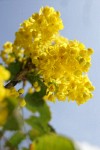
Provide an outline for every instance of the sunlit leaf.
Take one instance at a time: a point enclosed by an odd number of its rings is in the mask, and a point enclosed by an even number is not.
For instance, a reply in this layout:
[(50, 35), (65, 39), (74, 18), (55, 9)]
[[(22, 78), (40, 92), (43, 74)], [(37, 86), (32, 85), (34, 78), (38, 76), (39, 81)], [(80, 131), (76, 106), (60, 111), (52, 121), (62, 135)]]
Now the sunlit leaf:
[(37, 137), (41, 136), (42, 133), (37, 129), (33, 128), (35, 129), (30, 130), (29, 133), (30, 138), (32, 141), (36, 139)]
[[(50, 134), (43, 136), (37, 139), (33, 144), (34, 144), (35, 150), (75, 150), (74, 144), (73, 144), (72, 140), (69, 139), (65, 137), (59, 135), (53, 134)], [(33, 150), (34, 150), (34, 149), (30, 149)]]

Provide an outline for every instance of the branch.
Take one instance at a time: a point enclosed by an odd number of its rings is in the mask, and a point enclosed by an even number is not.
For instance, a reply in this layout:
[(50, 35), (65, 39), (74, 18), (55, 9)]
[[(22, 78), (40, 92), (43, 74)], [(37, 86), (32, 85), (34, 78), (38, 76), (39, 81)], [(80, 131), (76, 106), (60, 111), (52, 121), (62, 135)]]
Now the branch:
[(29, 70), (28, 68), (27, 68), (23, 70), (18, 73), (13, 80), (10, 81), (5, 87), (5, 88), (9, 88), (13, 87), (22, 80), (23, 80), (23, 77), (24, 79), (26, 75)]
[(34, 68), (35, 70), (35, 66), (36, 65), (32, 64), (33, 63), (29, 60), (26, 64), (23, 70), (22, 70), (15, 76), (13, 80), (11, 80), (6, 86), (5, 84), (5, 88), (9, 88), (13, 87), (18, 83), (21, 81), (23, 81), (26, 77), (26, 76), (31, 69)]

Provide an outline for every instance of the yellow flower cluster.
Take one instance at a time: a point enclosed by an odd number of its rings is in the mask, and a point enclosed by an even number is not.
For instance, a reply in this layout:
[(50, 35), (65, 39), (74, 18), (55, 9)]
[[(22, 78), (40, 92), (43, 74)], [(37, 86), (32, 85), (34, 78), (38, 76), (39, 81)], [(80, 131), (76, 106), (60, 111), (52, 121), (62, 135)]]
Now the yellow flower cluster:
[(19, 61), (24, 61), (28, 57), (32, 57), (33, 61), (35, 61), (39, 54), (40, 53), (50, 45), (52, 41), (55, 37), (59, 30), (63, 29), (63, 25), (62, 21), (60, 17), (60, 13), (55, 11), (54, 8), (50, 7), (45, 7), (40, 9), (39, 13), (36, 13), (32, 15), (29, 19), (24, 21), (18, 31), (15, 35), (16, 37), (14, 43), (8, 42), (5, 43), (3, 47), (3, 51), (1, 52), (1, 56), (6, 63), (7, 65), (15, 60), (15, 58), (19, 59)]
[(0, 126), (4, 125), (8, 116), (9, 111), (8, 109), (7, 102), (5, 98), (7, 97), (11, 97), (18, 98), (18, 104), (20, 107), (24, 107), (26, 104), (25, 100), (24, 99), (19, 96), (24, 93), (24, 90), (23, 89), (19, 89), (17, 92), (16, 89), (13, 87), (9, 89), (5, 88), (4, 86), (4, 82), (9, 79), (10, 75), (9, 71), (4, 68), (4, 67), (0, 65)]
[[(60, 36), (59, 31), (63, 29), (63, 25), (62, 21), (60, 17), (60, 13), (54, 10), (54, 8), (46, 6), (46, 7), (40, 9), (39, 13), (36, 13), (32, 15), (29, 19), (24, 21), (18, 31), (15, 35), (16, 37), (14, 42), (12, 45), (11, 43), (4, 45), (4, 52), (3, 50), (1, 54), (4, 60), (5, 58), (6, 53), (7, 54), (6, 58), (8, 58), (7, 63), (14, 61), (14, 59), (18, 59), (18, 60), (23, 62), (25, 60), (27, 61), (28, 58), (31, 58), (32, 62), (36, 67), (36, 71), (40, 74), (40, 78), (44, 81), (44, 83), (47, 87), (46, 96), (45, 94), (44, 99), (49, 99), (47, 100), (55, 101), (56, 98), (60, 100), (64, 100), (66, 99), (75, 101), (79, 104), (81, 104), (85, 102), (92, 97), (92, 96), (91, 92), (95, 89), (94, 88), (91, 83), (86, 74), (88, 71), (91, 65), (91, 55), (94, 51), (90, 48), (87, 49), (84, 44), (83, 44), (78, 41), (74, 40), (72, 41)], [(7, 50), (7, 45), (11, 45), (9, 50)], [(12, 56), (11, 58), (9, 57)]]
[(4, 81), (8, 80), (10, 76), (10, 74), (4, 67), (0, 65), (0, 126), (4, 124), (6, 120), (8, 113), (7, 106), (6, 108), (7, 104), (4, 100), (4, 98), (8, 96), (9, 92), (9, 90), (4, 88)]
[(93, 52), (93, 50), (89, 48), (90, 49), (86, 49), (86, 47), (81, 43), (77, 41), (63, 41), (62, 39), (62, 43), (58, 41), (56, 41), (54, 45), (51, 46), (46, 50), (47, 52), (46, 56), (45, 54), (41, 56), (38, 62), (38, 67), (40, 72), (45, 80), (46, 86), (48, 87), (47, 90), (47, 94), (44, 98), (44, 99), (48, 99), (52, 101), (54, 101), (56, 98), (60, 100), (66, 100), (66, 99), (75, 101), (74, 100), (79, 104), (81, 104), (85, 102), (92, 97), (91, 91), (95, 90), (91, 83), (86, 74), (90, 67), (91, 63), (91, 55)]
[(51, 44), (52, 39), (54, 39), (59, 30), (61, 30), (63, 27), (62, 21), (60, 17), (60, 13), (55, 11), (54, 8), (45, 7), (41, 9), (40, 9), (39, 13), (36, 13), (31, 16), (28, 20), (26, 20), (22, 23), (20, 28), (18, 32), (16, 32), (16, 38), (14, 42), (14, 46), (13, 46), (15, 50), (17, 49), (17, 51), (15, 51), (13, 51), (17, 53), (16, 55), (18, 55), (18, 50), (19, 49), (19, 51), (24, 50), (24, 53), (25, 55), (30, 57), (30, 56), (35, 59), (39, 54), (40, 53), (46, 49), (49, 44)]
[(1, 51), (1, 54), (0, 54), (4, 62), (7, 64), (11, 63), (15, 61), (15, 58), (12, 50), (13, 48), (12, 47), (12, 43), (10, 42), (6, 42), (3, 46), (3, 51)]

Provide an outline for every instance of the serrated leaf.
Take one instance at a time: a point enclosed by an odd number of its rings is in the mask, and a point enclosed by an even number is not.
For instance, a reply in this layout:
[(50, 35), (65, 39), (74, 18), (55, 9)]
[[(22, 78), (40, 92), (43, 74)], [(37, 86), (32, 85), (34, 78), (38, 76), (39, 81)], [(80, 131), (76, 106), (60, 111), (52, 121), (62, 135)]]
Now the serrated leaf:
[(48, 124), (44, 124), (41, 120), (37, 118), (32, 116), (33, 117), (31, 117), (25, 121), (27, 122), (27, 123), (32, 126), (33, 129), (38, 130), (40, 135), (50, 132), (50, 128), (49, 128)]
[(51, 113), (49, 108), (46, 102), (39, 98), (38, 97), (37, 93), (33, 93), (35, 94), (28, 94), (26, 97), (26, 102), (27, 100), (26, 107), (26, 108), (32, 112), (32, 116), (30, 118), (26, 119), (26, 122), (31, 126), (34, 131), (38, 131), (38, 134), (37, 135), (31, 134), (29, 134), (31, 139), (33, 139), (39, 136), (47, 133), (51, 131), (51, 127), (49, 126), (49, 122), (51, 118)]
[(26, 136), (23, 132), (19, 131), (14, 134), (13, 135), (6, 144), (6, 146), (8, 146), (18, 148), (18, 146), (21, 142), (21, 141), (25, 139)]
[(28, 79), (33, 85), (33, 82), (38, 81), (40, 88), (41, 86), (41, 91), (39, 92), (35, 92), (32, 94), (27, 94), (25, 97), (25, 98), (27, 102), (27, 106), (26, 104), (27, 109), (31, 111), (32, 113), (37, 112), (39, 112), (40, 116), (40, 119), (44, 121), (45, 122), (46, 122), (50, 121), (51, 117), (51, 114), (49, 108), (46, 103), (42, 98), (45, 94), (46, 92), (46, 87), (42, 81), (40, 79), (38, 75), (32, 74), (28, 74)]
[[(46, 135), (39, 138), (35, 141), (34, 141), (33, 145), (34, 143), (35, 150), (75, 150), (75, 148), (73, 142), (69, 139), (59, 135), (53, 134), (48, 134), (50, 135)], [(31, 150), (33, 150), (32, 148)]]
[[(49, 122), (51, 118), (51, 113), (48, 105), (47, 104), (42, 98), (45, 94), (46, 92), (46, 87), (42, 81), (40, 80), (39, 76), (32, 74), (28, 74), (28, 80), (29, 80), (31, 84), (32, 83), (36, 81), (38, 81), (40, 88), (41, 86), (41, 90), (40, 92), (36, 92), (32, 94), (27, 94), (25, 98), (26, 100), (26, 107), (30, 112), (31, 110), (32, 116), (30, 118), (26, 119), (26, 121), (32, 128), (33, 129), (29, 131), (29, 133), (30, 139), (34, 140), (37, 137), (47, 133), (52, 132), (52, 129), (50, 125), (49, 126)], [(37, 115), (34, 114), (39, 114)]]
[(38, 120), (39, 118), (41, 122), (44, 122), (44, 124), (49, 122), (51, 118), (51, 113), (49, 107), (46, 102), (41, 99), (39, 99), (37, 93), (33, 93), (35, 94), (27, 94), (26, 98), (27, 104), (26, 106), (28, 110), (30, 110), (33, 114), (33, 116), (35, 112), (39, 113)]

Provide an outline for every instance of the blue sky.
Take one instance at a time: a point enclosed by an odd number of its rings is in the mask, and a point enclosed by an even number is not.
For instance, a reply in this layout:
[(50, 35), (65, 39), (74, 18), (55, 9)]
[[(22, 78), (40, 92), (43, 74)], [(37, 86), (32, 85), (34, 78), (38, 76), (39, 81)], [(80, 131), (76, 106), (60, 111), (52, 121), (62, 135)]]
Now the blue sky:
[(100, 91), (100, 71), (99, 67), (100, 61), (99, 56), (100, 58), (100, 0), (0, 0), (0, 49), (2, 49), (2, 46), (4, 42), (9, 41), (13, 41), (14, 39), (14, 34), (17, 30), (19, 28), (19, 24), (29, 17), (32, 13), (37, 12), (38, 12), (41, 6), (45, 6), (48, 5), (53, 7), (57, 10), (61, 12), (61, 16), (65, 27), (61, 34), (69, 39), (73, 39), (72, 40), (76, 39), (84, 43), (87, 47), (91, 47), (94, 49), (94, 53), (92, 57), (92, 66), (89, 72), (89, 76), (91, 80), (96, 88), (93, 99), (90, 100), (90, 101), (83, 105), (79, 106), (78, 107), (76, 103), (70, 102), (70, 103), (66, 101), (67, 102), (48, 103), (52, 112), (52, 118), (53, 116), (51, 123), (53, 125), (57, 132), (63, 134), (72, 138), (75, 140), (80, 141), (86, 141), (92, 144), (94, 144), (100, 146)]

